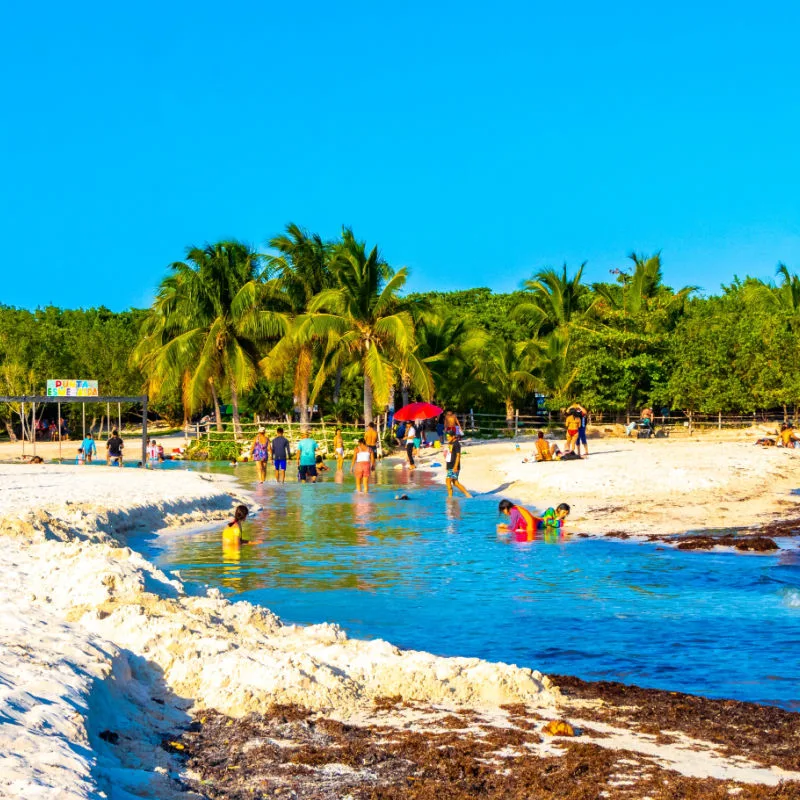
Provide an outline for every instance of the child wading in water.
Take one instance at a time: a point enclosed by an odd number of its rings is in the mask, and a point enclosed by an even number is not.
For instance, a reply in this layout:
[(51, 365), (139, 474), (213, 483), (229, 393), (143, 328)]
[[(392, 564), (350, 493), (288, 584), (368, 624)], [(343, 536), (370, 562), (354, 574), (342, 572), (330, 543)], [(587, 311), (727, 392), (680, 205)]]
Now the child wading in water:
[(339, 473), (343, 470), (344, 454), (344, 443), (341, 428), (336, 428), (333, 441), (333, 444), (336, 457), (336, 468)]
[(242, 538), (242, 522), (246, 520), (249, 512), (247, 507), (243, 505), (238, 505), (234, 511), (234, 518), (223, 531), (223, 539), (228, 543), (240, 544), (247, 541)]
[(454, 486), (468, 498), (472, 497), (468, 491), (459, 481), (459, 477), (461, 466), (461, 445), (454, 430), (447, 431), (448, 446), (448, 450), (446, 454), (446, 463), (447, 467), (446, 478), (446, 483), (448, 495), (452, 498)]
[(528, 510), (521, 506), (516, 505), (505, 499), (500, 501), (498, 509), (501, 514), (509, 517), (509, 523), (502, 523), (497, 526), (499, 532), (526, 533), (534, 533), (538, 527), (547, 528), (558, 528), (563, 526), (571, 510), (568, 504), (562, 503), (555, 508), (548, 508), (542, 517), (537, 517)]

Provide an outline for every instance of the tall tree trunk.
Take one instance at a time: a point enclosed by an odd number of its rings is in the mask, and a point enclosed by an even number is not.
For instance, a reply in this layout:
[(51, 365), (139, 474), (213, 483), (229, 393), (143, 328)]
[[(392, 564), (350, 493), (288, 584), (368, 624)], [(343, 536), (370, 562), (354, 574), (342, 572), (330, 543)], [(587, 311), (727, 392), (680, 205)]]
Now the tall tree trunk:
[(404, 378), (401, 387), (401, 394), (403, 403), (403, 407), (404, 406), (409, 404), (409, 388), (408, 384)]
[(234, 438), (238, 441), (241, 437), (242, 433), (239, 410), (239, 402), (237, 389), (235, 380), (232, 378), (230, 382), (233, 425), (234, 429)]
[(11, 422), (7, 417), (3, 421), (5, 428), (11, 442), (16, 441), (16, 434), (14, 433), (13, 426)]
[(214, 407), (216, 423), (216, 428), (219, 433), (223, 432), (223, 428), (221, 412), (219, 401), (213, 379), (209, 379), (209, 383)]
[(340, 397), (342, 374), (342, 369), (341, 365), (337, 367), (335, 376), (335, 380), (332, 400), (334, 405), (339, 402)]
[(366, 428), (373, 420), (373, 386), (370, 378), (365, 373), (364, 380), (364, 424)]
[(305, 346), (300, 349), (297, 363), (295, 377), (295, 387), (294, 387), (300, 414), (300, 425), (307, 425), (309, 421), (308, 409), (309, 391), (312, 363), (312, 353), (310, 347)]
[(513, 400), (507, 398), (505, 402), (506, 408), (506, 416), (507, 426), (512, 427), (514, 423), (514, 405)]

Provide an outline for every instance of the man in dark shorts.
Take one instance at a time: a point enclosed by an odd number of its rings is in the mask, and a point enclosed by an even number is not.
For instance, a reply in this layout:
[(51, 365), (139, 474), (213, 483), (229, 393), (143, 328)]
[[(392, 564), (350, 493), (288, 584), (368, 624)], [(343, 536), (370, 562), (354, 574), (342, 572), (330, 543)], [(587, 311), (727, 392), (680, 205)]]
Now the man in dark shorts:
[(298, 475), (300, 481), (315, 483), (317, 478), (316, 461), (316, 455), (317, 443), (310, 435), (309, 430), (304, 430), (302, 439), (297, 443)]
[(276, 481), (280, 483), (285, 483), (285, 477), (287, 462), (291, 457), (291, 453), (289, 441), (283, 435), (284, 432), (282, 427), (277, 427), (277, 436), (271, 440), (270, 445), (275, 471)]
[(114, 429), (111, 436), (107, 441), (107, 464), (110, 465), (122, 467), (123, 463), (122, 455), (124, 447), (124, 441), (118, 436), (118, 431)]
[(364, 437), (366, 445), (372, 453), (371, 466), (372, 471), (375, 471), (378, 452), (378, 435), (375, 423), (371, 422), (366, 429)]

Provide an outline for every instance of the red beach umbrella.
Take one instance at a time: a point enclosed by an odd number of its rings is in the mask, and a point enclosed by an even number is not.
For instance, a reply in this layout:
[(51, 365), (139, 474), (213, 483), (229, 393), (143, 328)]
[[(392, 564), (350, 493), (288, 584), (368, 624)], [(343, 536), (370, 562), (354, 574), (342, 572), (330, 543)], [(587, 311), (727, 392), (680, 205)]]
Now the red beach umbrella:
[(398, 410), (394, 415), (394, 420), (405, 421), (413, 421), (433, 418), (442, 413), (443, 409), (430, 403), (422, 402), (415, 402), (407, 405)]

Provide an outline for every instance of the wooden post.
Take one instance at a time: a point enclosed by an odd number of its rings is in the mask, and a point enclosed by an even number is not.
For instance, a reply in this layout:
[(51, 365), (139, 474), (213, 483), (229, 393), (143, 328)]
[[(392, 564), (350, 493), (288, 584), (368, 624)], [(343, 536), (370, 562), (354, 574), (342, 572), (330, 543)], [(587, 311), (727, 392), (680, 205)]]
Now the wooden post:
[(515, 411), (515, 418), (514, 435), (515, 439), (518, 435), (519, 423), (519, 411), (517, 408)]
[(25, 404), (23, 400), (21, 403), (21, 411), (20, 415), (21, 419), (21, 430), (22, 448), (22, 452), (23, 458), (25, 455), (26, 429), (25, 420)]
[(720, 410), (718, 413), (718, 430), (722, 430), (722, 413)]
[(121, 422), (121, 403), (118, 403), (118, 430), (121, 438), (122, 427)]
[(82, 405), (82, 427), (83, 439), (87, 438), (86, 437), (86, 417), (85, 413), (86, 407), (85, 401)]
[(690, 437), (693, 433), (693, 411), (690, 410), (688, 413), (689, 423), (689, 428), (688, 428)]
[(147, 463), (147, 419), (148, 397), (144, 396), (142, 407), (142, 456), (141, 463), (142, 467), (145, 467)]
[(35, 402), (32, 402), (32, 424), (31, 426), (32, 436), (33, 456), (36, 457), (36, 406)]
[(59, 453), (59, 462), (62, 463), (62, 436), (61, 413), (61, 404), (59, 401), (57, 404), (57, 425), (58, 431)]

